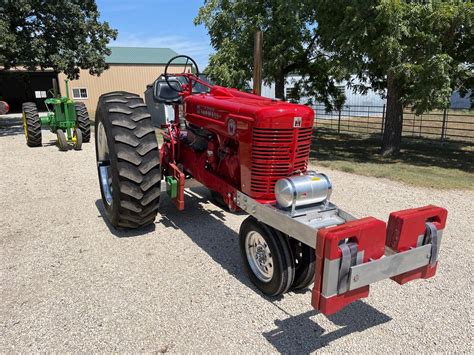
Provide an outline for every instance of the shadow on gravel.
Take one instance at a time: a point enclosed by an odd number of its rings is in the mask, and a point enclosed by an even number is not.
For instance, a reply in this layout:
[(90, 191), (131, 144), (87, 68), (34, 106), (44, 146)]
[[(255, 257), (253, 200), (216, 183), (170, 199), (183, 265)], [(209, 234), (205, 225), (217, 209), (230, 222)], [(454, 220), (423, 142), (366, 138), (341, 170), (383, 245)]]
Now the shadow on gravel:
[(135, 229), (117, 229), (110, 223), (106, 217), (103, 203), (101, 199), (97, 199), (95, 203), (97, 209), (100, 214), (97, 218), (102, 218), (104, 222), (108, 228), (111, 234), (113, 234), (115, 237), (122, 238), (134, 237), (143, 236), (155, 230), (155, 224), (151, 224), (147, 226), (141, 228)]
[[(23, 124), (21, 118), (14, 117), (12, 118), (4, 118), (0, 117), (0, 137), (12, 136), (17, 135), (24, 135), (24, 131)], [(50, 140), (49, 142), (41, 144), (43, 146), (51, 146), (56, 145), (56, 140)], [(45, 129), (43, 126), (42, 131), (49, 131), (49, 129)], [(41, 148), (39, 147), (32, 147), (35, 148)]]
[[(163, 202), (157, 222), (168, 228), (180, 229), (198, 246), (230, 274), (246, 286), (260, 294), (249, 280), (243, 269), (239, 248), (238, 233), (226, 225), (226, 216), (219, 207), (211, 210), (202, 208), (201, 203), (206, 203), (212, 198), (209, 190), (203, 186), (199, 185), (186, 188), (187, 197), (185, 213), (179, 212), (169, 200)], [(359, 301), (355, 302), (336, 314), (327, 318), (332, 322), (342, 328), (329, 333), (310, 318), (319, 313), (313, 310), (294, 316), (288, 313), (274, 302), (278, 299), (261, 296), (289, 315), (287, 319), (275, 321), (276, 329), (262, 334), (279, 352), (305, 353), (315, 351), (322, 348), (335, 340), (355, 332), (361, 332), (369, 328), (388, 322), (391, 318), (363, 302)], [(307, 287), (297, 292), (299, 293), (311, 291)]]
[(180, 213), (167, 197), (162, 203), (156, 223), (160, 224), (167, 228), (171, 228), (180, 230), (186, 234), (192, 241), (209, 255), (212, 259), (218, 263), (231, 275), (250, 288), (256, 290), (246, 276), (241, 264), (241, 259), (239, 250), (238, 233), (226, 225), (226, 215), (219, 206), (204, 209), (201, 203), (208, 203), (211, 199), (211, 195), (208, 189), (201, 185), (194, 186), (194, 182), (191, 182), (185, 191), (186, 195), (185, 211)]
[(20, 118), (6, 118), (0, 117), (0, 137), (16, 135), (24, 135), (23, 124)]
[[(320, 326), (310, 318), (318, 314), (317, 310), (312, 310), (299, 315), (291, 316), (285, 319), (275, 321), (276, 329), (262, 334), (280, 353), (308, 353), (316, 351), (326, 346), (333, 341), (356, 332), (361, 332), (372, 327), (388, 322), (391, 318), (372, 307), (361, 301), (356, 301), (334, 315), (328, 317), (329, 320), (341, 328), (328, 333), (325, 329)], [(340, 352), (345, 352), (342, 348)]]

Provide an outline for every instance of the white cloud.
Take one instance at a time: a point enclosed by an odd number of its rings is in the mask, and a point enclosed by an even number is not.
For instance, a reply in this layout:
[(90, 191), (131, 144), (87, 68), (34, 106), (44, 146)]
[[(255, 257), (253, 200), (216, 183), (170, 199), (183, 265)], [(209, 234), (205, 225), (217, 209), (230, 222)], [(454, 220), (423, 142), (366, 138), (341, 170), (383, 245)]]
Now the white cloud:
[(177, 35), (169, 36), (151, 37), (141, 34), (131, 34), (127, 35), (121, 36), (115, 41), (109, 44), (115, 46), (140, 47), (161, 47), (170, 48), (180, 54), (188, 55), (195, 59), (200, 68), (200, 71), (204, 70), (208, 63), (208, 58), (212, 51), (212, 47), (207, 43), (194, 41), (181, 36), (175, 36)]

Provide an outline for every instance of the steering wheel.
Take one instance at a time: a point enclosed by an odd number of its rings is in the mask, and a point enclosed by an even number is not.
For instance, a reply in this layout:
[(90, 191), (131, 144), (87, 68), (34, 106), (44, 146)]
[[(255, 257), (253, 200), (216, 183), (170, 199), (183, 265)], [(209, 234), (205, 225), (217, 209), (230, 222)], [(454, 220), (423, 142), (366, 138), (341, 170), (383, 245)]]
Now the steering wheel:
[[(183, 90), (180, 84), (179, 89), (178, 89), (173, 85), (169, 82), (169, 77), (177, 73), (169, 74), (168, 73), (168, 68), (172, 62), (179, 58), (183, 58), (186, 59), (186, 63), (184, 64), (184, 68), (182, 74), (185, 74), (189, 62), (190, 65), (192, 70), (192, 68), (193, 64), (196, 69), (196, 71), (195, 75), (199, 77), (199, 69), (197, 64), (194, 59), (186, 55), (179, 55), (170, 59), (166, 65), (164, 74), (167, 85), (173, 90), (178, 92), (182, 92)], [(185, 80), (189, 83), (189, 79), (185, 76), (181, 76), (186, 79)], [(195, 86), (197, 82), (193, 82), (193, 87)], [(177, 64), (182, 66), (182, 63)]]

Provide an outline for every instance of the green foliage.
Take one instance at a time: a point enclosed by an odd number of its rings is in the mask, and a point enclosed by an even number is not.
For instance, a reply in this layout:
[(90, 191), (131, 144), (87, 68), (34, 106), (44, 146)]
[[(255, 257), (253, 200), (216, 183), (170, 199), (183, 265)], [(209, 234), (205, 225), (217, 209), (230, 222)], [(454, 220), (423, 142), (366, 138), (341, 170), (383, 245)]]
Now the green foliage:
[(387, 75), (392, 75), (400, 93), (399, 101), (404, 106), (411, 106), (418, 113), (433, 109), (447, 107), (452, 90), (457, 89), (463, 94), (473, 89), (473, 64), (474, 38), (473, 34), (474, 8), (470, 1), (443, 1), (437, 0), (420, 2), (395, 0), (381, 0), (375, 1), (361, 0), (349, 2), (342, 0), (317, 0), (315, 16), (318, 26), (319, 43), (348, 73), (355, 74), (360, 81), (352, 84), (355, 90), (361, 92), (371, 88), (383, 94), (387, 88)]
[[(207, 74), (219, 85), (241, 88), (245, 88), (247, 82), (252, 79), (254, 35), (257, 30), (263, 31), (263, 78), (266, 83), (273, 82), (282, 84), (288, 74), (295, 73), (305, 76), (297, 84), (297, 92), (303, 96), (309, 96), (326, 103), (329, 107), (341, 105), (344, 99), (341, 91), (336, 88), (336, 81), (343, 78), (343, 73), (319, 50), (316, 40), (316, 28), (314, 20), (314, 4), (312, 0), (207, 0), (195, 20), (195, 24), (204, 24), (208, 30), (212, 45), (216, 51), (210, 58)], [(275, 93), (277, 97), (282, 97), (284, 87), (280, 85), (280, 92)]]
[(95, 0), (0, 0), (0, 64), (6, 69), (17, 66), (23, 66), (30, 70), (51, 68), (59, 72), (63, 72), (71, 79), (78, 78), (80, 68), (89, 70), (91, 74), (98, 75), (106, 69), (105, 56), (110, 54), (110, 50), (106, 46), (111, 39), (116, 39), (117, 31), (111, 28), (108, 23), (99, 21), (99, 13)]

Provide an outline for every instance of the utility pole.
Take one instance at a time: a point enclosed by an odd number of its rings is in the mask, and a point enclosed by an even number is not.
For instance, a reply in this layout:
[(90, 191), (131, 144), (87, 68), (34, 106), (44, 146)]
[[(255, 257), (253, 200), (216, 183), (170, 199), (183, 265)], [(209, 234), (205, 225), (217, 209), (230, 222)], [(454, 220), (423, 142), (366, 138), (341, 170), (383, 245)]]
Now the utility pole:
[(256, 31), (255, 35), (254, 48), (254, 59), (253, 82), (253, 90), (256, 95), (261, 95), (262, 73), (262, 56), (263, 34), (261, 31)]

